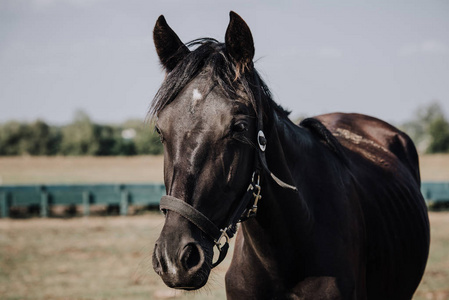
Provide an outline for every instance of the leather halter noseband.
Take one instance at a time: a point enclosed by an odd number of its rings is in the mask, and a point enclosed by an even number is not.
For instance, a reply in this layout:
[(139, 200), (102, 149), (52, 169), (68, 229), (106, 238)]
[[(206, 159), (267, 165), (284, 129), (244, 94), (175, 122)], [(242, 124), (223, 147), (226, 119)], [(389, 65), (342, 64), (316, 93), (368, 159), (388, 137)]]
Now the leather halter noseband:
[(262, 170), (269, 174), (276, 183), (281, 187), (290, 189), (297, 192), (297, 188), (282, 181), (271, 172), (268, 167), (265, 156), (265, 151), (267, 143), (263, 130), (263, 121), (259, 79), (257, 75), (255, 75), (258, 94), (256, 99), (258, 111), (257, 118), (257, 140), (259, 148), (258, 153), (255, 158), (255, 170), (253, 173), (251, 181), (246, 192), (236, 208), (227, 220), (226, 227), (221, 229), (205, 215), (183, 200), (169, 195), (163, 196), (160, 201), (160, 209), (163, 211), (168, 210), (176, 212), (188, 220), (211, 238), (219, 251), (219, 259), (211, 265), (214, 268), (223, 261), (229, 248), (229, 239), (233, 237), (237, 229), (237, 223), (242, 222), (252, 217), (256, 217), (258, 201), (262, 198), (261, 192), (260, 179)]
[[(237, 223), (242, 222), (256, 215), (257, 211), (257, 203), (261, 197), (261, 188), (259, 184), (260, 176), (259, 175), (256, 183), (253, 178), (245, 194), (235, 210), (226, 222), (227, 226), (221, 229), (216, 226), (208, 217), (186, 202), (180, 199), (167, 195), (162, 197), (160, 203), (160, 210), (170, 210), (176, 212), (181, 215), (192, 223), (211, 238), (219, 251), (219, 257), (217, 261), (211, 265), (213, 268), (223, 261), (229, 248), (229, 240), (235, 235), (237, 228)], [(249, 206), (251, 199), (254, 199), (253, 203)]]

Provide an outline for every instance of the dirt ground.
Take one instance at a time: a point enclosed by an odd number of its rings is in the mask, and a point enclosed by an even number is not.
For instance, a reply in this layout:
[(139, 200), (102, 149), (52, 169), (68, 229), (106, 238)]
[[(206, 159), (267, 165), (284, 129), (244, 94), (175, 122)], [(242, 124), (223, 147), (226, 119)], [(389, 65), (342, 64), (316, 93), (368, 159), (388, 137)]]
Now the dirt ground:
[[(219, 266), (214, 271), (206, 287), (198, 292), (175, 292), (166, 287), (152, 269), (151, 258), (154, 243), (162, 227), (163, 217), (158, 213), (149, 213), (145, 215), (129, 217), (98, 217), (63, 219), (54, 219), (0, 220), (0, 299), (8, 300), (19, 299), (170, 299), (225, 299), (224, 275), (229, 264), (231, 255)], [(449, 232), (449, 212), (431, 212), (430, 216), (432, 231), (432, 241), (429, 261), (425, 275), (414, 299), (449, 299)]]

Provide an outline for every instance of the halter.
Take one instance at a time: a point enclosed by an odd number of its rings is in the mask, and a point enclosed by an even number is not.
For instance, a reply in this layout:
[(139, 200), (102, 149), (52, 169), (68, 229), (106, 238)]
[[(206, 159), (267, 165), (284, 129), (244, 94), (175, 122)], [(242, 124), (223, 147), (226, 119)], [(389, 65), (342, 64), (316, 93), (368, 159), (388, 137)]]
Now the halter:
[(229, 248), (229, 240), (235, 235), (237, 228), (237, 223), (239, 223), (256, 216), (259, 201), (262, 197), (261, 193), (262, 189), (260, 182), (262, 170), (269, 174), (276, 183), (283, 188), (291, 189), (297, 193), (297, 188), (284, 182), (274, 175), (269, 169), (266, 161), (265, 152), (267, 145), (267, 140), (263, 131), (263, 120), (259, 79), (257, 75), (255, 75), (257, 90), (256, 104), (258, 109), (257, 116), (257, 140), (259, 148), (255, 157), (255, 168), (249, 185), (246, 192), (236, 208), (226, 222), (227, 226), (220, 229), (206, 216), (188, 203), (175, 197), (168, 195), (162, 197), (160, 201), (160, 210), (170, 210), (176, 212), (188, 220), (211, 238), (219, 251), (219, 259), (211, 265), (213, 269), (224, 260)]

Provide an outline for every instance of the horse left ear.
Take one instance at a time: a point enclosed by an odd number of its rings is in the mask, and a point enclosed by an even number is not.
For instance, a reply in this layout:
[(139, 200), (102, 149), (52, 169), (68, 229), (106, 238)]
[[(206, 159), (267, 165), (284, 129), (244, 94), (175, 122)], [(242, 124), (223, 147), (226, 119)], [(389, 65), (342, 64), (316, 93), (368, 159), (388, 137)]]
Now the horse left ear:
[(230, 15), (230, 21), (228, 27), (226, 31), (225, 40), (226, 49), (228, 53), (232, 58), (237, 68), (237, 73), (243, 72), (249, 66), (253, 59), (255, 51), (253, 39), (251, 32), (248, 26), (244, 20), (237, 14), (231, 10)]
[(153, 38), (157, 53), (159, 57), (161, 63), (165, 69), (169, 72), (173, 70), (176, 66), (190, 51), (182, 42), (174, 31), (170, 28), (162, 14), (158, 19), (155, 25), (153, 32)]

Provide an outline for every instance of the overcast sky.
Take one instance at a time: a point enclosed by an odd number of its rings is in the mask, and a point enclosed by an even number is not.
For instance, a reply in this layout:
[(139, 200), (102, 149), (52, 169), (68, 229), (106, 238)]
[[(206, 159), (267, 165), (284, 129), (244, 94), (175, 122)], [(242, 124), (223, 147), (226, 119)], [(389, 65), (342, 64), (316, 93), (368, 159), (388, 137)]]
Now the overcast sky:
[(10, 120), (32, 121), (39, 118), (53, 124), (63, 124), (71, 121), (77, 108), (84, 110), (97, 122), (120, 122), (130, 118), (144, 119), (151, 100), (162, 82), (164, 74), (159, 65), (152, 41), (152, 30), (158, 15), (164, 14), (169, 24), (184, 42), (207, 36), (223, 41), (230, 10), (234, 10), (244, 18), (252, 30), (256, 49), (256, 66), (269, 85), (276, 101), (293, 111), (293, 116), (304, 115), (310, 116), (335, 111), (366, 113), (397, 124), (410, 118), (418, 107), (432, 100), (439, 100), (449, 118), (449, 0), (323, 1), (296, 1), (238, 0), (226, 1), (70, 0), (0, 0), (0, 123)]

